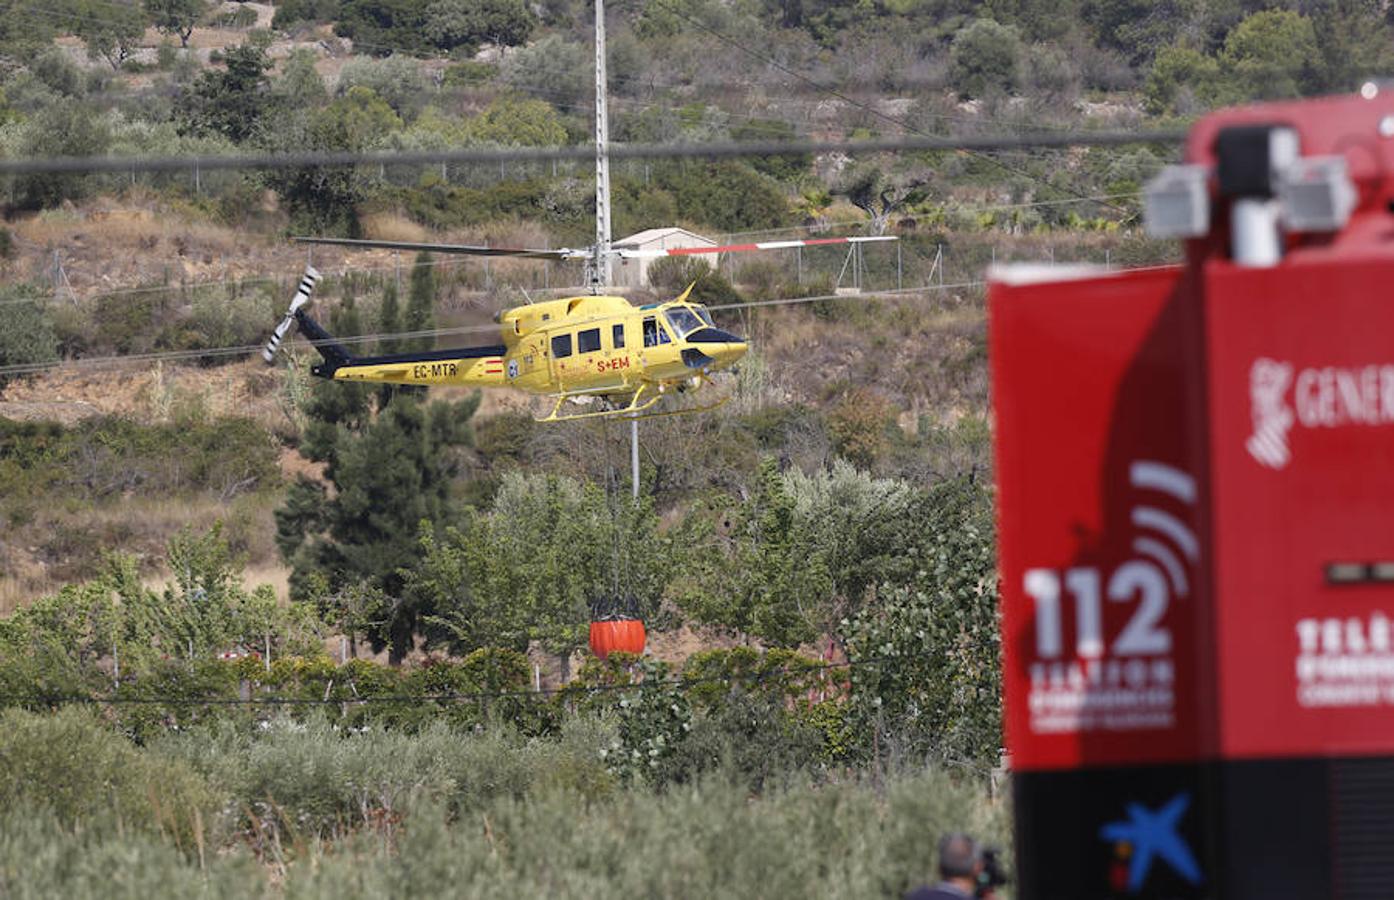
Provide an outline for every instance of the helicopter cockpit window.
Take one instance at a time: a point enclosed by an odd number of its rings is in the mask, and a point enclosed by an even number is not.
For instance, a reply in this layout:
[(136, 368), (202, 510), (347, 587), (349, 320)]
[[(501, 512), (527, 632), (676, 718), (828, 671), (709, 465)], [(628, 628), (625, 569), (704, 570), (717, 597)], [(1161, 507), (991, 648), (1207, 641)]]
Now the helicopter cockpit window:
[(642, 327), (643, 343), (645, 347), (652, 347), (671, 342), (667, 332), (653, 316), (643, 318)]
[(708, 310), (704, 306), (698, 305), (693, 307), (694, 312), (703, 323), (709, 327), (715, 327), (711, 316)]
[(555, 335), (551, 340), (552, 354), (554, 358), (562, 358), (570, 356), (572, 351), (572, 342), (570, 334)]
[(702, 321), (689, 309), (682, 307), (676, 307), (665, 311), (665, 317), (679, 339), (686, 337), (686, 335), (703, 326)]

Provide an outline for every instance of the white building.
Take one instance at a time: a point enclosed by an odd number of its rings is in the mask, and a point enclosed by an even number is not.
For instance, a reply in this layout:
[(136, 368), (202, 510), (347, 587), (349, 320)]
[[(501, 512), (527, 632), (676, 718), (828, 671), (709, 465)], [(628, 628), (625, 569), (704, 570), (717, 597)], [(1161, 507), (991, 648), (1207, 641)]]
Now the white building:
[[(645, 230), (613, 242), (612, 249), (651, 251), (678, 248), (713, 247), (718, 246), (715, 241), (679, 227), (666, 227)], [(649, 283), (648, 272), (651, 265), (662, 257), (619, 260), (613, 265), (613, 277), (616, 287), (646, 287)], [(710, 268), (715, 268), (718, 262), (718, 254), (697, 254), (693, 258), (704, 261)]]

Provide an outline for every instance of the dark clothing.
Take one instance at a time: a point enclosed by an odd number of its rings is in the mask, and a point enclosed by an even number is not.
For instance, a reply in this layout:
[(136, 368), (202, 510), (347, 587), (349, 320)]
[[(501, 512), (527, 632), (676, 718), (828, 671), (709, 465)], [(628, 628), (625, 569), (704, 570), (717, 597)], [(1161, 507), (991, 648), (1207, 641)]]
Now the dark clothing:
[(906, 894), (903, 900), (965, 900), (972, 897), (972, 894), (965, 892), (957, 886), (946, 882), (942, 882), (932, 888), (927, 886), (921, 886)]

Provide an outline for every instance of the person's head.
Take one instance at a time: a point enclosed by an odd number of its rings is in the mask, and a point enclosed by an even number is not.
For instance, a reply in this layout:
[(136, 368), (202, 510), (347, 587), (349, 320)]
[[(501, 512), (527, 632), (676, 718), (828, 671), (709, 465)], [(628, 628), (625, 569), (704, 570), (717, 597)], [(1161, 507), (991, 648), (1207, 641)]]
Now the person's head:
[(946, 834), (940, 839), (938, 847), (939, 870), (942, 880), (962, 884), (966, 887), (976, 885), (976, 881), (981, 865), (981, 855), (976, 842), (966, 834), (959, 832)]

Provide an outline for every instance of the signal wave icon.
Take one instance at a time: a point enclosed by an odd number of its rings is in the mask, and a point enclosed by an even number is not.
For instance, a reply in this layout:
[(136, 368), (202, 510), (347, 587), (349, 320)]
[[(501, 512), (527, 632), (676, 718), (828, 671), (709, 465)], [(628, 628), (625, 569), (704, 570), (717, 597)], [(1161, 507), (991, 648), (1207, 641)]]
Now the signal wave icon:
[[(1132, 548), (1139, 556), (1157, 565), (1166, 574), (1174, 597), (1187, 597), (1190, 591), (1187, 563), (1194, 564), (1199, 560), (1199, 542), (1192, 528), (1173, 511), (1151, 503), (1142, 503), (1133, 507), (1130, 514), (1131, 523), (1140, 533), (1133, 539)], [(1196, 506), (1197, 486), (1194, 478), (1182, 470), (1164, 463), (1140, 459), (1131, 464), (1129, 474), (1132, 488), (1156, 492), (1188, 508)]]

